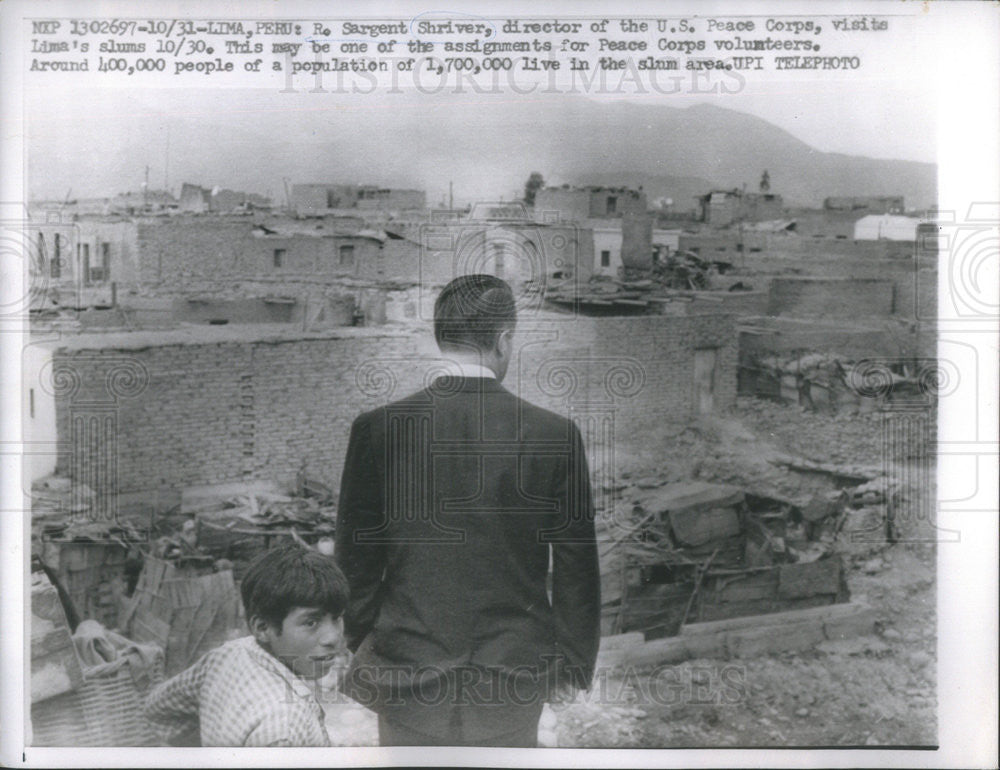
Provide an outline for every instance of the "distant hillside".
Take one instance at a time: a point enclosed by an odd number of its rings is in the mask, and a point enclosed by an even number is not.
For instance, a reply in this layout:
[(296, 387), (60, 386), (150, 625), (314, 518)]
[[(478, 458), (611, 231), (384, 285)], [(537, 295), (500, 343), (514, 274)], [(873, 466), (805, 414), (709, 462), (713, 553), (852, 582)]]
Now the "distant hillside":
[(781, 129), (757, 117), (708, 105), (697, 105), (686, 109), (628, 104), (601, 105), (590, 103), (587, 118), (561, 128), (561, 154), (564, 165), (579, 168), (586, 157), (588, 166), (566, 181), (581, 184), (642, 184), (649, 198), (671, 196), (679, 209), (690, 206), (692, 197), (714, 187), (729, 189), (747, 184), (747, 190), (755, 190), (764, 169), (770, 173), (771, 191), (782, 195), (788, 205), (819, 206), (826, 196), (903, 194), (907, 207), (928, 207), (936, 201), (936, 165), (909, 161), (887, 160), (820, 152)]
[[(520, 194), (531, 171), (540, 171), (549, 184), (643, 185), (650, 198), (670, 197), (681, 210), (691, 205), (692, 197), (714, 187), (756, 189), (763, 169), (769, 170), (772, 191), (781, 194), (789, 205), (819, 206), (830, 195), (903, 194), (909, 207), (926, 207), (936, 202), (935, 164), (876, 159), (820, 152), (764, 119), (707, 104), (680, 108), (661, 103), (600, 102), (573, 94), (543, 98), (492, 98), (456, 94), (415, 98), (401, 93), (374, 105), (305, 93), (275, 94), (211, 89), (211, 108), (191, 109), (192, 94), (161, 91), (149, 96), (131, 91), (126, 101), (112, 91), (96, 89), (65, 121), (41, 120), (30, 124), (29, 174), (33, 188), (52, 188), (46, 197), (64, 198), (67, 188), (83, 197), (138, 184), (146, 164), (154, 164), (154, 176), (164, 175), (169, 124), (170, 179), (197, 179), (204, 185), (267, 193), (279, 201), (285, 182), (354, 182), (426, 189), (429, 202), (436, 205), (453, 184), (456, 203)], [(107, 118), (90, 120), (91, 108)]]

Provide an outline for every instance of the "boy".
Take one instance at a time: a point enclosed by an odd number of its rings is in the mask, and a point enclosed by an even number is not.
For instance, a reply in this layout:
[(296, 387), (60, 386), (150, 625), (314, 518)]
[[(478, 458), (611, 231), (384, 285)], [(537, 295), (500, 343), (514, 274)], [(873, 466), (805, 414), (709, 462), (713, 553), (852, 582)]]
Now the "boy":
[(272, 549), (253, 562), (242, 580), (241, 593), (251, 636), (231, 641), (204, 655), (195, 665), (157, 687), (148, 698), (144, 713), (153, 723), (166, 728), (172, 745), (183, 745), (181, 736), (199, 735), (201, 746), (330, 746), (322, 709), (307, 681), (320, 679), (330, 670), (343, 647), (341, 615), (348, 601), (347, 581), (331, 558), (295, 545)]

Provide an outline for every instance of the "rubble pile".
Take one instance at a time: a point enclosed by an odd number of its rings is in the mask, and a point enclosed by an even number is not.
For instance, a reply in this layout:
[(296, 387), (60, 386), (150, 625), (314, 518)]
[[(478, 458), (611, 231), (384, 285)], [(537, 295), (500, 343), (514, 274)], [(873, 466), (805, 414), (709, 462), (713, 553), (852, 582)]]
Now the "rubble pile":
[(256, 490), (201, 504), (196, 509), (186, 511), (192, 518), (198, 548), (218, 559), (227, 559), (233, 563), (237, 580), (241, 577), (247, 563), (260, 553), (282, 539), (291, 539), (330, 555), (333, 551), (333, 539), (336, 517), (336, 508), (330, 495), (303, 489), (303, 496), (291, 496)]
[[(598, 274), (591, 277), (585, 286), (579, 287), (571, 280), (548, 288), (544, 299), (559, 305), (579, 305), (610, 308), (618, 312), (662, 312), (663, 305), (673, 302), (689, 302), (716, 287), (717, 277), (729, 271), (733, 265), (727, 262), (703, 260), (692, 252), (682, 251), (673, 254), (649, 268), (623, 267), (617, 277)], [(748, 286), (738, 283), (726, 288), (730, 290), (749, 290)]]
[(784, 611), (846, 601), (849, 595), (836, 542), (853, 499), (850, 493), (839, 491), (816, 496), (803, 502), (747, 494), (735, 487), (698, 481), (667, 483), (644, 479), (622, 489), (613, 510), (603, 512), (598, 521), (599, 553), (602, 575), (602, 630), (606, 635), (641, 630), (647, 639), (675, 635), (688, 623)]
[(743, 422), (755, 433), (771, 437), (781, 444), (787, 452), (816, 461), (842, 463), (861, 463), (874, 466), (881, 465), (884, 455), (881, 428), (884, 417), (882, 413), (850, 410), (833, 415), (821, 412), (809, 414), (810, 428), (804, 429), (801, 415), (785, 406), (764, 399), (739, 397), (737, 403), (737, 409)]

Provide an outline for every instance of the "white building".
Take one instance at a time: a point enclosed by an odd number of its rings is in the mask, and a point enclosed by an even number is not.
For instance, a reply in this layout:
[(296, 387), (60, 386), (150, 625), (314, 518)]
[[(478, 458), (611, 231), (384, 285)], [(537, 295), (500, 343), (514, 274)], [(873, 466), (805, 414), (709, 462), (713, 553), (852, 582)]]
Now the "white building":
[(654, 252), (663, 259), (679, 250), (679, 238), (682, 230), (676, 229), (669, 230), (665, 229), (652, 229), (652, 244)]
[(619, 269), (623, 268), (622, 253), (623, 234), (621, 226), (593, 226), (594, 256), (594, 275), (617, 276)]
[(856, 221), (854, 227), (854, 240), (876, 240), (915, 241), (917, 236), (917, 227), (922, 222), (919, 218), (887, 214), (877, 215), (866, 215)]

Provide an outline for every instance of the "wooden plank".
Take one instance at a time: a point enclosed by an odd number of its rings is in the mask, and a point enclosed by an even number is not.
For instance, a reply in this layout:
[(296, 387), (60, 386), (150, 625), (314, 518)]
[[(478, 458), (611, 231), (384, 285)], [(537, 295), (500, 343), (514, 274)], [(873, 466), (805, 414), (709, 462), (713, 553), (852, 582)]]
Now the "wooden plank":
[(756, 657), (775, 652), (806, 649), (824, 640), (823, 623), (817, 619), (811, 619), (800, 622), (775, 625), (767, 625), (757, 628), (748, 628), (727, 632), (726, 637), (726, 646), (731, 656), (738, 658)]
[(760, 572), (743, 576), (724, 578), (715, 578), (711, 590), (703, 593), (704, 604), (711, 604), (766, 599), (773, 599), (776, 594), (778, 579), (777, 570), (765, 570)]
[(717, 621), (729, 619), (735, 619), (747, 616), (756, 616), (773, 614), (820, 606), (828, 606), (835, 603), (836, 596), (823, 594), (809, 597), (786, 599), (773, 598), (705, 605), (700, 608), (701, 613), (698, 617), (698, 621)]
[(657, 513), (680, 510), (693, 507), (727, 507), (739, 504), (745, 499), (744, 493), (736, 487), (697, 481), (688, 481), (668, 484), (639, 492), (635, 495), (635, 502), (647, 511)]
[(664, 663), (678, 663), (689, 658), (689, 654), (685, 645), (685, 640), (678, 637), (667, 638), (644, 643), (644, 644), (599, 652), (597, 659), (597, 669), (624, 666), (635, 666), (658, 665)]
[(698, 658), (748, 657), (791, 649), (805, 649), (827, 638), (844, 638), (852, 634), (870, 633), (876, 619), (875, 611), (863, 603), (847, 603), (781, 613), (683, 626), (680, 635), (647, 642), (641, 645), (631, 644), (615, 648), (601, 648), (596, 665), (602, 668), (656, 665)]
[(145, 611), (137, 613), (133, 619), (131, 635), (138, 642), (152, 642), (157, 644), (165, 650), (169, 640), (170, 627), (167, 622)]
[(724, 659), (729, 657), (726, 635), (725, 633), (676, 637), (682, 640), (685, 649), (690, 659)]
[(754, 617), (778, 612), (785, 608), (777, 604), (774, 598), (764, 598), (732, 602), (726, 602), (714, 604), (703, 604), (698, 608), (697, 621), (713, 622), (749, 616)]
[(729, 619), (685, 624), (679, 633), (684, 636), (689, 636), (724, 633), (730, 631), (769, 625), (780, 625), (811, 620), (834, 621), (840, 618), (849, 617), (861, 612), (871, 610), (869, 606), (860, 602), (849, 602), (761, 615), (738, 617)]

